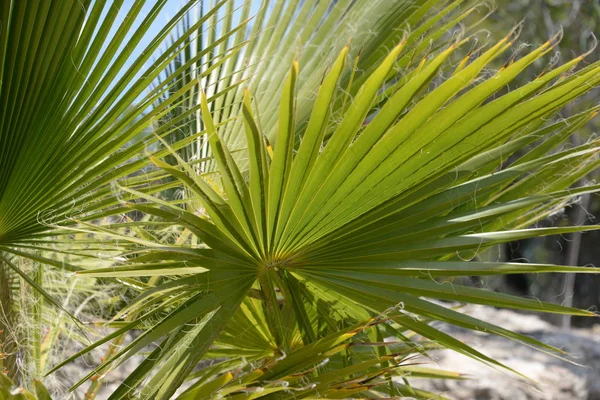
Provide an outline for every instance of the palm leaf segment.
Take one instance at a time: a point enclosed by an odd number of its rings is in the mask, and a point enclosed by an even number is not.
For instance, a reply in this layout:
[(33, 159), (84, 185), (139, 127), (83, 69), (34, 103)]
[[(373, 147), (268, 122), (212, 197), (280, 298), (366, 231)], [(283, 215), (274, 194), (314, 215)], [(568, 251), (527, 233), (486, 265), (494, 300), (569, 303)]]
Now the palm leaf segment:
[[(146, 290), (128, 311), (166, 301), (172, 311), (108, 362), (123, 358), (170, 332), (162, 344), (113, 396), (119, 398), (137, 385), (159, 361), (167, 363), (146, 391), (153, 395), (170, 393), (190, 374), (215, 340), (214, 354), (247, 353), (247, 357), (293, 358), (331, 335), (341, 335), (340, 324), (372, 320), (373, 316), (385, 316), (383, 325), (398, 335), (410, 331), (486, 363), (502, 365), (428, 324), (431, 319), (507, 337), (550, 351), (559, 351), (545, 344), (442, 306), (427, 299), (434, 299), (584, 316), (594, 313), (451, 283), (453, 277), (530, 272), (599, 272), (595, 269), (548, 265), (479, 262), (475, 257), (480, 250), (502, 242), (598, 228), (594, 226), (525, 229), (541, 218), (567, 206), (577, 195), (599, 191), (598, 185), (569, 190), (572, 184), (598, 165), (598, 141), (546, 154), (597, 113), (596, 108), (555, 123), (547, 123), (562, 107), (600, 82), (600, 68), (596, 63), (571, 72), (583, 58), (577, 58), (504, 95), (490, 99), (533, 62), (552, 50), (552, 40), (481, 80), (481, 72), (511, 47), (511, 35), (478, 55), (470, 55), (431, 91), (424, 91), (462, 41), (429, 58), (403, 79), (390, 81), (407, 45), (401, 42), (363, 81), (337, 122), (329, 111), (346, 96), (339, 86), (349, 50), (345, 46), (322, 80), (306, 125), (298, 126), (297, 84), (300, 66), (294, 61), (281, 93), (275, 137), (267, 142), (249, 91), (244, 94), (243, 119), (247, 145), (247, 172), (235, 162), (210, 111), (206, 96), (201, 94), (201, 114), (220, 179), (220, 188), (215, 188), (180, 158), (177, 167), (153, 157), (153, 163), (180, 181), (201, 202), (203, 209), (188, 210), (127, 187), (123, 191), (147, 201), (126, 206), (179, 224), (198, 238), (202, 246), (164, 246), (137, 254), (132, 264), (80, 272), (91, 276), (183, 275)], [(251, 376), (263, 385), (279, 375), (262, 372)], [(323, 318), (333, 319), (334, 334), (321, 329)], [(136, 326), (151, 316), (152, 310), (114, 335)], [(525, 148), (529, 151), (506, 164), (508, 157)], [(316, 357), (309, 362), (311, 368), (323, 360)], [(293, 396), (312, 396), (310, 389)], [(265, 370), (277, 370), (277, 362)]]

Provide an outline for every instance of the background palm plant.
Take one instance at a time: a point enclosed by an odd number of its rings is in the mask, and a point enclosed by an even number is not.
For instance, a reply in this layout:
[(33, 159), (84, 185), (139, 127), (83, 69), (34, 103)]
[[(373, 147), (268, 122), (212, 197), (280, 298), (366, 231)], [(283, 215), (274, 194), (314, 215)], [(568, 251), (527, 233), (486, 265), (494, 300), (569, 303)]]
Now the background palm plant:
[[(104, 284), (101, 291), (98, 290), (98, 283), (96, 279), (73, 280), (63, 273), (50, 269), (42, 272), (40, 264), (23, 257), (13, 257), (7, 256), (5, 262), (10, 268), (3, 266), (0, 278), (2, 298), (0, 305), (0, 343), (2, 347), (0, 354), (0, 367), (5, 375), (25, 387), (32, 387), (37, 378), (41, 378), (52, 366), (72, 353), (72, 347), (88, 342), (95, 332), (85, 329), (78, 323), (78, 319), (93, 320), (108, 314), (121, 290), (117, 285)], [(58, 375), (46, 381), (52, 392), (63, 392), (68, 388)], [(46, 301), (36, 288), (44, 288), (46, 295), (53, 299), (60, 299), (60, 304), (53, 304)], [(25, 276), (32, 276), (33, 286), (13, 271), (17, 269)], [(43, 254), (49, 258), (53, 258), (54, 254)]]
[[(597, 192), (598, 185), (569, 189), (574, 182), (599, 165), (597, 140), (567, 150), (560, 145), (598, 111), (594, 108), (555, 123), (551, 118), (564, 106), (600, 82), (600, 66), (596, 63), (577, 69), (583, 56), (547, 71), (514, 91), (500, 92), (532, 63), (551, 53), (556, 37), (498, 70), (486, 71), (511, 48), (515, 33), (488, 47), (474, 46), (469, 26), (454, 36), (447, 31), (477, 9), (478, 2), (336, 2), (264, 1), (251, 20), (252, 3), (223, 0), (201, 11), (195, 22), (186, 16), (194, 3), (185, 6), (120, 79), (117, 73), (131, 53), (128, 45), (111, 65), (111, 48), (127, 38), (127, 32), (108, 35), (117, 9), (100, 1), (75, 12), (79, 21), (61, 34), (66, 54), (76, 54), (74, 65), (63, 62), (51, 69), (54, 84), (40, 87), (41, 99), (56, 107), (31, 113), (41, 124), (14, 130), (8, 114), (2, 133), (7, 156), (0, 202), (0, 250), (62, 267), (64, 263), (25, 249), (40, 250), (75, 232), (84, 235), (68, 253), (89, 257), (100, 249), (120, 255), (116, 264), (100, 269), (78, 261), (66, 266), (81, 276), (115, 279), (140, 295), (114, 316), (121, 328), (56, 366), (53, 370), (130, 330), (142, 328), (142, 334), (120, 348), (74, 387), (153, 345), (147, 358), (110, 397), (171, 398), (186, 380), (196, 380), (180, 398), (231, 397), (362, 397), (406, 395), (431, 398), (398, 379), (414, 376), (461, 378), (457, 374), (414, 367), (411, 357), (440, 345), (492, 365), (503, 365), (428, 324), (433, 320), (504, 336), (554, 353), (561, 350), (430, 301), (435, 299), (575, 315), (595, 315), (589, 312), (464, 286), (451, 282), (455, 277), (530, 272), (599, 272), (589, 267), (479, 262), (476, 254), (489, 246), (517, 239), (588, 230), (596, 226), (526, 229), (582, 194)], [(45, 14), (27, 13), (26, 5), (13, 3), (4, 9), (3, 58), (5, 106), (20, 101), (19, 58), (10, 52), (24, 44), (12, 33)], [(180, 20), (184, 27), (152, 65), (136, 80), (137, 71)], [(139, 221), (88, 223), (131, 209), (155, 217)], [(183, 202), (160, 194), (179, 186), (189, 193)], [(38, 214), (50, 207), (56, 210), (52, 226), (39, 223)], [(134, 33), (132, 47), (157, 16), (151, 13)], [(72, 198), (82, 204), (77, 220), (69, 217)], [(47, 16), (64, 17), (60, 5), (49, 5)], [(128, 176), (152, 161), (156, 169), (141, 175)], [(165, 227), (179, 226), (175, 238), (158, 234)], [(143, 97), (142, 92), (165, 69), (167, 74)], [(536, 143), (524, 156), (510, 158), (517, 150)], [(155, 122), (155, 136), (138, 135)], [(15, 136), (32, 145), (17, 151)], [(49, 146), (55, 145), (38, 160), (35, 150)], [(105, 61), (95, 53), (108, 41)], [(133, 3), (130, 13), (139, 14), (143, 2)], [(32, 44), (47, 38), (36, 30)], [(34, 196), (23, 203), (15, 201), (26, 193)], [(68, 81), (75, 67), (82, 77)], [(48, 110), (59, 117), (46, 124)], [(138, 156), (145, 147), (151, 154), (147, 159)], [(399, 339), (392, 344), (383, 340), (391, 335)]]

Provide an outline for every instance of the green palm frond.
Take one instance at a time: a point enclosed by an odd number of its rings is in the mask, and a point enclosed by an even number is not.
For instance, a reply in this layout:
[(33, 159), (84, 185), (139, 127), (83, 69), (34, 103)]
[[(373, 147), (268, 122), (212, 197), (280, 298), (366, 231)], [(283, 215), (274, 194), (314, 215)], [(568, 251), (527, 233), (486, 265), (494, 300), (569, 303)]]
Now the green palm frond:
[[(0, 18), (0, 78), (0, 248), (8, 253), (20, 249), (43, 248), (58, 233), (56, 226), (72, 223), (74, 218), (89, 220), (121, 212), (110, 187), (114, 180), (135, 173), (148, 164), (148, 160), (139, 156), (147, 148), (151, 148), (158, 138), (146, 134), (154, 122), (182, 102), (181, 98), (195, 82), (187, 83), (177, 92), (169, 93), (170, 85), (162, 85), (148, 92), (149, 87), (197, 34), (193, 29), (179, 32), (179, 38), (161, 52), (158, 51), (195, 3), (188, 3), (154, 35), (149, 32), (167, 1), (159, 0), (148, 6), (140, 0), (124, 6), (123, 1), (109, 2), (103, 1), (29, 2), (13, 1), (3, 2)], [(194, 80), (202, 79), (205, 75), (200, 71)], [(225, 1), (211, 11), (217, 13)], [(213, 51), (215, 44), (207, 46), (206, 51)]]
[[(413, 365), (414, 360), (436, 347), (451, 349), (492, 366), (507, 367), (430, 324), (437, 321), (508, 338), (559, 355), (561, 350), (439, 304), (436, 300), (593, 317), (592, 312), (462, 285), (456, 277), (534, 272), (597, 273), (597, 268), (479, 261), (477, 255), (489, 247), (514, 240), (592, 230), (599, 226), (537, 228), (536, 222), (572, 204), (580, 195), (600, 191), (600, 185), (570, 187), (599, 165), (599, 140), (568, 148), (564, 141), (598, 112), (598, 106), (563, 120), (555, 119), (561, 109), (600, 83), (600, 63), (580, 67), (583, 56), (551, 69), (513, 91), (505, 89), (533, 63), (544, 60), (556, 45), (557, 37), (519, 57), (506, 57), (517, 37), (515, 31), (491, 46), (480, 46), (473, 25), (459, 26), (483, 6), (480, 1), (288, 0), (189, 2), (154, 35), (148, 35), (166, 0), (157, 0), (147, 9), (144, 1), (4, 2), (0, 9), (0, 258), (4, 266), (36, 289), (39, 298), (63, 310), (57, 295), (44, 287), (41, 272), (33, 278), (11, 261), (19, 256), (82, 276), (113, 279), (136, 296), (106, 322), (117, 330), (54, 366), (48, 374), (106, 342), (114, 344), (107, 358), (72, 388), (101, 377), (136, 354), (151, 350), (109, 398), (171, 398), (186, 381), (192, 385), (179, 398), (290, 398), (439, 397), (410, 387), (408, 376), (458, 378), (462, 376)], [(15, 388), (6, 375), (0, 375), (0, 395)], [(175, 200), (165, 192), (184, 187), (187, 196)], [(125, 344), (123, 335), (134, 328), (141, 333)]]
[[(528, 228), (538, 220), (573, 201), (579, 194), (598, 192), (598, 185), (569, 189), (570, 185), (598, 165), (598, 140), (573, 148), (561, 148), (564, 139), (598, 112), (596, 108), (557, 123), (548, 122), (561, 108), (600, 82), (600, 68), (596, 63), (574, 71), (581, 57), (546, 72), (529, 83), (503, 95), (497, 93), (532, 63), (550, 52), (555, 42), (548, 42), (483, 79), (482, 72), (511, 47), (513, 35), (471, 56), (443, 78), (438, 74), (465, 39), (429, 57), (404, 80), (382, 97), (407, 49), (405, 41), (392, 49), (364, 79), (339, 120), (326, 111), (345, 93), (338, 85), (347, 66), (348, 47), (344, 48), (323, 79), (306, 124), (301, 126), (297, 112), (301, 63), (293, 62), (282, 89), (275, 135), (270, 141), (256, 115), (261, 103), (252, 101), (250, 90), (244, 93), (243, 114), (247, 145), (247, 172), (236, 163), (224, 138), (228, 129), (215, 123), (205, 94), (201, 93), (201, 113), (221, 184), (216, 188), (173, 151), (179, 165), (170, 165), (153, 156), (155, 165), (182, 183), (203, 207), (202, 215), (127, 187), (123, 191), (140, 199), (125, 206), (180, 225), (197, 237), (199, 244), (157, 244), (129, 253), (129, 261), (121, 265), (77, 272), (83, 276), (169, 276), (143, 292), (126, 310), (143, 316), (118, 331), (119, 335), (153, 317), (153, 325), (105, 364), (119, 363), (159, 338), (163, 341), (110, 398), (127, 397), (159, 367), (142, 392), (144, 398), (169, 398), (204, 357), (239, 353), (251, 358), (281, 360), (256, 381), (265, 393), (248, 395), (247, 387), (239, 397), (270, 395), (269, 385), (281, 364), (318, 365), (321, 359), (304, 358), (309, 348), (357, 323), (385, 314), (386, 329), (416, 334), (492, 366), (504, 365), (430, 325), (429, 321), (441, 321), (477, 331), (503, 336), (560, 355), (560, 350), (536, 340), (442, 306), (428, 299), (471, 303), (533, 311), (590, 316), (591, 312), (461, 285), (451, 280), (463, 276), (533, 272), (600, 272), (595, 268), (476, 261), (477, 253), (491, 246), (515, 240), (594, 229), (598, 226)], [(324, 390), (331, 397), (351, 397), (372, 387), (342, 388)], [(311, 388), (294, 392), (293, 397), (312, 397)], [(430, 90), (423, 90), (433, 79), (443, 79)], [(400, 385), (390, 384), (398, 393), (405, 393)], [(534, 145), (522, 156), (515, 151)], [(213, 391), (193, 394), (203, 399)]]

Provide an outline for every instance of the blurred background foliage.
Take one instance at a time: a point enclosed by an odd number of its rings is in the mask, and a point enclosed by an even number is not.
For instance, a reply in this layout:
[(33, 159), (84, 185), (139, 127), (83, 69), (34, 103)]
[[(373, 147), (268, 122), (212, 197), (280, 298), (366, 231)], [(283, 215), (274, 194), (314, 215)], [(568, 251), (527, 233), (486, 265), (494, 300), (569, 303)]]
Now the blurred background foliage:
[[(554, 52), (551, 63), (559, 64), (579, 55), (590, 52), (585, 62), (591, 63), (600, 59), (600, 49), (597, 45), (600, 20), (600, 0), (494, 0), (492, 15), (481, 22), (482, 37), (489, 35), (491, 41), (501, 39), (508, 30), (519, 24), (519, 45), (514, 48), (523, 50), (538, 46), (556, 34), (562, 35), (562, 39)], [(592, 304), (600, 305), (600, 276), (586, 275), (575, 276), (569, 275), (547, 274), (543, 275), (513, 275), (475, 280), (474, 285), (526, 295), (549, 301), (585, 308)], [(522, 261), (576, 265), (600, 265), (600, 232), (596, 231), (584, 235), (574, 234), (557, 237), (536, 238), (510, 243), (493, 249), (484, 256), (491, 260)], [(580, 225), (597, 223), (600, 215), (600, 195), (584, 195), (579, 203), (544, 221), (539, 225), (552, 226)], [(566, 118), (576, 113), (576, 109), (584, 109), (598, 103), (600, 90), (596, 88), (578, 100), (576, 107), (571, 104), (560, 113)], [(600, 119), (594, 118), (573, 137), (570, 145), (584, 143), (597, 136), (600, 129)], [(588, 326), (597, 322), (593, 319), (563, 317), (555, 315), (542, 316), (553, 323), (564, 326)], [(547, 60), (538, 60), (530, 69), (512, 82), (513, 88), (524, 83), (533, 76), (544, 73), (548, 66)], [(585, 179), (589, 181), (600, 181), (600, 171), (595, 171)], [(473, 17), (481, 18), (481, 14)]]

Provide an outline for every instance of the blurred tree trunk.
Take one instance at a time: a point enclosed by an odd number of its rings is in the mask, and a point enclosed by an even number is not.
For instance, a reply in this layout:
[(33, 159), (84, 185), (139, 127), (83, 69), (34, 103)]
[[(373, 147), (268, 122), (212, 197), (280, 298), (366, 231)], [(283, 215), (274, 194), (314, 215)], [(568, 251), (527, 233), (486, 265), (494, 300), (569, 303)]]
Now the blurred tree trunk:
[[(581, 198), (580, 202), (575, 208), (570, 216), (569, 225), (575, 226), (584, 225), (588, 217), (587, 210), (590, 206), (591, 194), (584, 194)], [(566, 265), (571, 265), (575, 266), (579, 263), (579, 259), (582, 237), (582, 232), (577, 232), (570, 234), (565, 260)], [(563, 305), (572, 307), (575, 287), (576, 274), (564, 274), (564, 281)], [(567, 315), (562, 315), (561, 320), (561, 325), (563, 329), (571, 329), (571, 316)], [(571, 137), (572, 146), (578, 146), (583, 143), (578, 134), (576, 134)], [(580, 186), (585, 182), (579, 182)]]
[[(570, 235), (566, 256), (566, 265), (577, 265), (579, 261), (579, 257), (582, 237), (582, 232), (577, 232)], [(575, 225), (582, 225), (586, 222), (587, 216), (587, 209), (590, 203), (590, 195), (588, 194), (583, 195), (579, 206), (575, 209), (571, 219), (570, 224)], [(563, 305), (570, 307), (573, 307), (573, 297), (574, 295), (576, 274), (564, 274), (564, 282)], [(561, 326), (565, 329), (569, 329), (571, 326), (571, 318), (568, 314), (562, 316)]]

